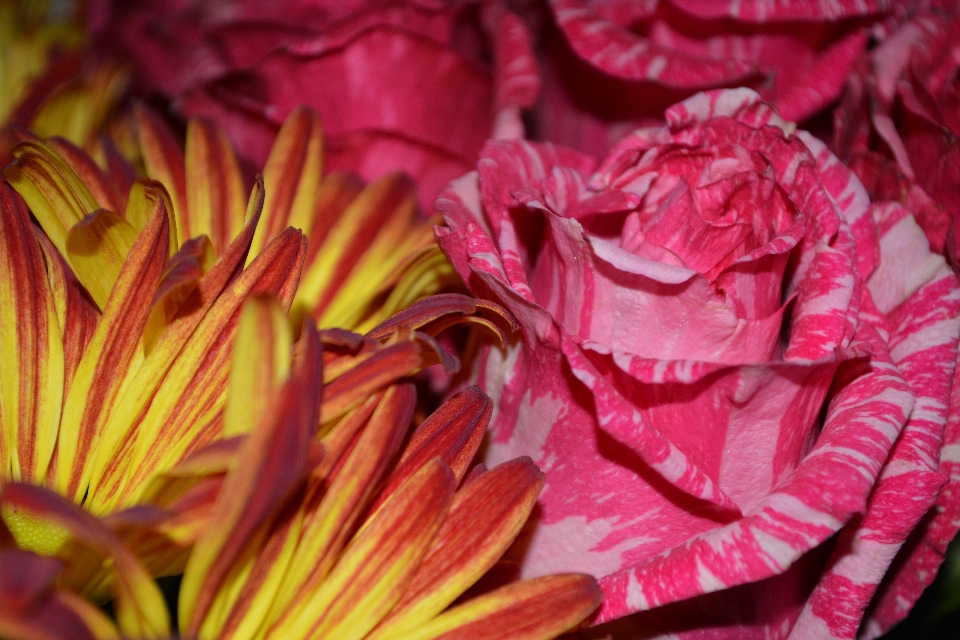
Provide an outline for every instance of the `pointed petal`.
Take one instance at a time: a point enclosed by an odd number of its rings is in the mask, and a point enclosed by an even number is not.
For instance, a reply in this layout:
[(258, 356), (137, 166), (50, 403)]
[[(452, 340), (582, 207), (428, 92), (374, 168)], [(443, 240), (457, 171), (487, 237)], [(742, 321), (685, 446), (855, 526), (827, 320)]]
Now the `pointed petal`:
[(3, 175), (25, 200), (31, 211), (60, 253), (65, 256), (68, 230), (83, 219), (87, 214), (100, 208), (95, 198), (68, 164), (50, 146), (38, 141), (26, 141), (18, 144), (14, 149), (15, 161), (3, 169)]
[(558, 574), (511, 584), (446, 611), (418, 629), (394, 637), (395, 640), (495, 640), (507, 637), (521, 637), (527, 640), (547, 640), (573, 628), (599, 606), (602, 596), (594, 578), (580, 574)]
[(78, 501), (85, 495), (90, 476), (93, 453), (98, 446), (101, 432), (123, 383), (142, 355), (140, 341), (142, 329), (146, 321), (150, 303), (165, 265), (168, 241), (166, 212), (159, 206), (154, 216), (138, 237), (128, 254), (112, 292), (105, 305), (102, 318), (82, 358), (65, 402), (58, 442), (58, 455), (55, 485), (60, 493)]
[(44, 479), (56, 441), (56, 426), (60, 422), (64, 377), (64, 356), (54, 298), (48, 284), (42, 252), (35, 238), (26, 207), (20, 197), (0, 179), (0, 407), (0, 468), (13, 479), (39, 483)]
[(110, 559), (110, 565), (114, 577), (113, 590), (119, 627), (123, 634), (142, 638), (161, 638), (169, 635), (170, 629), (162, 594), (137, 559), (115, 534), (85, 510), (62, 497), (39, 487), (13, 483), (3, 485), (0, 499), (4, 504), (64, 527), (75, 540)]
[(92, 158), (83, 151), (67, 140), (57, 137), (47, 139), (46, 144), (60, 155), (63, 160), (69, 165), (87, 188), (101, 208), (116, 212), (122, 211), (121, 201), (118, 194), (104, 173)]
[(522, 458), (499, 465), (466, 485), (456, 495), (450, 514), (443, 524), (432, 547), (419, 568), (402, 598), (374, 634), (375, 638), (385, 638), (418, 628), (442, 611), (492, 567), (512, 543), (526, 521), (543, 486), (543, 476), (529, 458)]
[(322, 406), (321, 424), (325, 424), (341, 416), (364, 400), (370, 394), (401, 378), (413, 374), (421, 368), (423, 361), (419, 345), (412, 341), (402, 341), (381, 349), (352, 368), (327, 383), (324, 390), (324, 402)]
[(187, 204), (191, 236), (205, 234), (209, 236), (218, 255), (243, 228), (245, 204), (243, 180), (235, 154), (223, 131), (210, 122), (202, 119), (191, 119), (187, 128), (186, 153), (185, 159)]
[(291, 358), (292, 336), (286, 315), (275, 299), (263, 296), (250, 298), (243, 305), (238, 324), (228, 386), (228, 399), (224, 413), (224, 437), (229, 437), (253, 431), (260, 422), (271, 420), (266, 410), (272, 406), (279, 389), (289, 375)]
[(294, 109), (287, 118), (279, 132), (264, 168), (264, 182), (266, 193), (262, 226), (258, 230), (251, 249), (251, 257), (256, 256), (263, 247), (287, 226), (298, 228), (312, 239), (311, 228), (314, 219), (313, 214), (323, 170), (323, 136), (319, 115), (311, 108), (301, 105)]
[[(412, 418), (416, 395), (411, 384), (407, 383), (389, 388), (349, 453), (335, 472), (323, 494), (319, 485), (313, 487), (306, 507), (307, 515), (296, 554), (299, 561), (293, 564), (275, 602), (274, 617), (292, 621), (306, 608), (309, 596), (326, 577), (361, 515), (365, 512), (372, 492), (383, 478), (395, 456)], [(318, 498), (320, 506), (313, 506)]]
[(181, 232), (179, 230), (173, 201), (165, 186), (158, 181), (140, 178), (134, 181), (128, 191), (129, 195), (125, 210), (125, 218), (139, 233), (155, 209), (157, 200), (162, 199), (167, 213), (170, 232), (170, 243), (169, 254), (173, 255), (180, 247)]
[[(127, 458), (120, 453), (133, 446), (136, 437), (136, 428), (144, 416), (144, 411), (154, 396), (172, 366), (195, 331), (206, 319), (227, 285), (237, 279), (257, 223), (262, 202), (262, 188), (255, 186), (248, 211), (248, 222), (243, 231), (202, 278), (199, 285), (183, 304), (182, 309), (162, 333), (138, 373), (132, 387), (141, 392), (125, 394), (119, 397), (97, 452), (91, 484), (89, 508), (96, 510), (112, 500), (119, 500), (118, 492), (126, 470)], [(235, 292), (240, 298), (258, 285), (258, 281), (272, 273), (268, 267), (271, 263), (269, 257), (250, 273)], [(280, 251), (274, 258), (283, 262), (284, 251)], [(217, 325), (208, 327), (216, 335)], [(221, 317), (219, 322), (225, 322), (226, 318)], [(107, 487), (100, 488), (103, 482)]]
[(437, 458), (425, 465), (404, 484), (363, 527), (347, 547), (328, 577), (312, 595), (298, 617), (271, 630), (271, 637), (335, 637), (345, 640), (362, 639), (400, 598), (434, 538), (450, 507), (453, 495), (455, 480), (448, 467)]
[(173, 202), (173, 208), (178, 222), (177, 227), (180, 238), (188, 238), (196, 235), (189, 224), (187, 198), (184, 154), (180, 145), (169, 129), (158, 116), (149, 109), (141, 105), (136, 105), (134, 115), (140, 148), (148, 175), (152, 179), (160, 182), (165, 186)]
[[(117, 409), (125, 414), (110, 429), (115, 439), (100, 448), (98, 463), (109, 478), (107, 486), (100, 487), (92, 497), (91, 507), (115, 505), (132, 498), (141, 491), (152, 474), (172, 465), (186, 453), (209, 441), (219, 433), (235, 333), (242, 302), (248, 295), (262, 293), (276, 295), (284, 306), (289, 305), (299, 274), (306, 241), (298, 231), (290, 229), (276, 238), (265, 250), (217, 299), (194, 330), (178, 343), (165, 340), (166, 331), (151, 353), (150, 359), (157, 357), (157, 363), (144, 371), (144, 384), (134, 383), (138, 397), (143, 395), (143, 389), (151, 390), (148, 398), (123, 399)], [(152, 400), (144, 413), (137, 411), (147, 400)], [(127, 447), (132, 449), (123, 456), (114, 455)], [(168, 326), (167, 333), (175, 329), (176, 322)]]
[[(230, 570), (257, 529), (273, 517), (296, 486), (305, 478), (308, 443), (316, 428), (322, 379), (320, 371), (320, 344), (315, 329), (308, 325), (302, 337), (304, 352), (298, 363), (298, 370), (261, 409), (264, 413), (247, 416), (254, 421), (253, 429), (241, 447), (236, 463), (226, 477), (213, 514), (213, 524), (197, 543), (188, 562), (180, 592), (179, 611), (187, 636), (196, 633)], [(281, 343), (287, 330), (281, 308), (275, 300), (253, 297), (244, 306), (240, 323), (250, 326), (268, 316), (266, 328), (271, 326), (272, 316), (280, 316), (281, 323), (267, 342)], [(245, 373), (251, 377), (255, 375), (248, 369), (254, 362), (242, 359), (234, 363), (239, 375), (230, 377), (232, 382)], [(230, 387), (245, 393), (251, 388), (248, 383)]]
[(137, 236), (137, 232), (132, 225), (119, 215), (108, 210), (100, 209), (89, 214), (81, 221), (69, 229), (66, 242), (66, 256), (76, 276), (100, 309), (104, 309), (127, 255)]
[(458, 484), (462, 481), (472, 460), (480, 445), (493, 411), (493, 404), (489, 397), (477, 387), (473, 386), (455, 395), (433, 412), (413, 433), (400, 461), (377, 498), (374, 508), (383, 502), (411, 475), (432, 458), (439, 456), (451, 468)]
[[(316, 317), (333, 298), (348, 275), (366, 252), (383, 227), (401, 226), (405, 230), (416, 208), (414, 188), (410, 180), (401, 174), (396, 173), (384, 177), (365, 188), (341, 215), (330, 231), (312, 263), (308, 265), (299, 291), (294, 315), (309, 313)], [(383, 259), (382, 251), (378, 256)]]
[(44, 233), (34, 226), (34, 234), (44, 253), (48, 277), (59, 324), (64, 353), (64, 389), (69, 388), (83, 353), (95, 330), (99, 317), (98, 311), (89, 300), (64, 258), (59, 253)]

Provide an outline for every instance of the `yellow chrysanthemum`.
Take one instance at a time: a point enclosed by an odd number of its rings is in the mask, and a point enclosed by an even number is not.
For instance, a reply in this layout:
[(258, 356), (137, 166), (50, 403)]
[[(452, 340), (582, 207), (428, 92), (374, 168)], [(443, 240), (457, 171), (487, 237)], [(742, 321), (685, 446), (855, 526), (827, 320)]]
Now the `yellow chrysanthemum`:
[[(367, 186), (358, 177), (343, 171), (324, 175), (324, 143), (319, 114), (305, 106), (293, 110), (281, 129), (262, 172), (265, 191), (264, 213), (251, 247), (251, 258), (258, 254), (267, 241), (289, 226), (299, 229), (309, 238), (303, 276), (293, 306), (294, 325), (309, 314), (322, 328), (335, 326), (363, 331), (419, 299), (439, 291), (458, 280), (434, 242), (432, 228), (437, 219), (421, 220), (416, 211), (415, 185), (404, 174), (392, 173)], [(204, 118), (188, 121), (184, 151), (164, 123), (148, 110), (139, 107), (135, 114), (135, 128), (145, 175), (165, 185), (183, 237), (207, 234), (217, 254), (241, 228), (244, 186), (238, 160), (224, 132)]]
[[(398, 314), (363, 337), (343, 330), (317, 331), (307, 322), (295, 346), (283, 308), (273, 298), (255, 297), (246, 302), (239, 322), (222, 429), (229, 438), (202, 448), (154, 480), (144, 498), (159, 510), (142, 506), (115, 515), (131, 527), (165, 533), (193, 545), (179, 592), (179, 627), (183, 637), (214, 638), (459, 639), (550, 638), (576, 625), (600, 604), (596, 580), (582, 575), (549, 576), (521, 583), (505, 578), (498, 560), (520, 530), (542, 486), (542, 475), (528, 459), (515, 460), (491, 469), (468, 469), (490, 418), (493, 403), (476, 388), (459, 393), (408, 435), (416, 394), (406, 377), (422, 367), (440, 361), (455, 365), (431, 337), (454, 321), (473, 320), (499, 332), (495, 323), (476, 315), (478, 304), (462, 296), (437, 296)], [(43, 518), (70, 523), (72, 532), (83, 528), (55, 509), (56, 500), (21, 485), (7, 485), (0, 502), (19, 505)], [(91, 637), (116, 637), (116, 630), (101, 616), (69, 608), (75, 634), (85, 629)], [(135, 627), (135, 614), (151, 611), (156, 602), (135, 595), (126, 602), (127, 628)], [(70, 592), (49, 589), (48, 600), (60, 603)], [(125, 566), (127, 584), (136, 584), (136, 563)]]

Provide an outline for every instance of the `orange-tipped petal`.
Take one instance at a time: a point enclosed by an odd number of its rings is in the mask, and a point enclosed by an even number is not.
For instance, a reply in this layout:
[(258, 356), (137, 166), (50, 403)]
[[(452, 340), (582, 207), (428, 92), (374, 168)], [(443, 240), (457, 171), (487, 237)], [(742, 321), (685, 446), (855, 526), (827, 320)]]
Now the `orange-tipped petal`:
[(398, 465), (378, 497), (376, 507), (384, 501), (411, 475), (432, 458), (439, 457), (450, 467), (458, 483), (462, 481), (479, 447), (492, 414), (493, 402), (478, 387), (474, 386), (460, 392), (445, 402), (437, 409), (414, 431)]
[(367, 337), (378, 339), (385, 337), (400, 327), (408, 327), (412, 329), (417, 329), (448, 315), (460, 315), (465, 316), (475, 313), (477, 309), (476, 301), (468, 296), (452, 293), (431, 296), (415, 303), (406, 309), (395, 314), (367, 333)]
[[(319, 342), (315, 329), (308, 325), (301, 339), (305, 344), (303, 357), (299, 359), (297, 370), (268, 401), (271, 411), (251, 416), (256, 422), (238, 454), (237, 460), (226, 478), (215, 508), (211, 526), (196, 544), (188, 562), (180, 592), (179, 614), (184, 622), (181, 626), (189, 636), (196, 633), (234, 563), (259, 527), (270, 520), (282, 506), (285, 500), (307, 474), (306, 464), (308, 443), (316, 428), (321, 384)], [(253, 298), (245, 304), (241, 324), (282, 313), (276, 300)], [(247, 359), (233, 363), (238, 370), (254, 365)], [(230, 390), (249, 391), (249, 385), (232, 386)], [(264, 336), (268, 341), (279, 342), (284, 339), (279, 336)], [(248, 370), (239, 372), (252, 378), (256, 375)], [(262, 330), (269, 332), (272, 322)], [(280, 332), (288, 330), (284, 324)]]
[(148, 573), (133, 554), (112, 531), (79, 506), (56, 494), (36, 486), (13, 483), (3, 485), (0, 500), (4, 504), (65, 528), (75, 540), (109, 559), (113, 577), (113, 589), (118, 625), (122, 634), (143, 638), (161, 638), (170, 635), (169, 623), (162, 595)]
[(264, 207), (263, 222), (254, 239), (251, 251), (252, 258), (275, 236), (288, 226), (299, 228), (310, 237), (313, 220), (313, 212), (323, 171), (323, 135), (319, 116), (316, 111), (305, 106), (299, 106), (290, 113), (280, 130), (269, 155), (263, 171), (266, 196)]
[(358, 640), (363, 638), (390, 610), (402, 596), (449, 510), (455, 485), (453, 474), (441, 460), (435, 459), (425, 465), (405, 483), (361, 529), (345, 550), (330, 574), (311, 596), (299, 615), (272, 629), (269, 637), (333, 637), (343, 640)]
[(499, 640), (503, 638), (522, 638), (526, 640), (548, 640), (576, 626), (598, 607), (603, 597), (595, 578), (580, 574), (557, 574), (511, 584), (452, 608), (417, 629), (391, 636), (391, 640)]
[(93, 453), (98, 445), (103, 426), (114, 405), (115, 399), (137, 358), (142, 357), (140, 338), (153, 296), (165, 265), (168, 240), (166, 212), (160, 208), (138, 237), (130, 250), (104, 309), (102, 318), (82, 358), (64, 404), (58, 443), (58, 452), (55, 485), (60, 493), (78, 501), (85, 495), (92, 469)]
[[(307, 514), (297, 552), (298, 562), (294, 563), (277, 596), (274, 618), (294, 618), (303, 609), (306, 600), (316, 587), (323, 581), (369, 502), (371, 494), (387, 472), (413, 416), (416, 394), (411, 384), (405, 383), (389, 388), (347, 455), (339, 465), (324, 492), (320, 485), (314, 486), (306, 507)], [(321, 497), (318, 507), (314, 501)]]
[[(121, 216), (111, 211), (100, 209), (89, 214), (81, 221), (69, 229), (66, 242), (66, 256), (76, 276), (100, 309), (104, 309), (128, 253), (137, 237), (137, 230)], [(163, 204), (158, 201), (156, 212)]]
[(64, 357), (54, 296), (49, 288), (43, 254), (37, 242), (23, 200), (0, 179), (0, 322), (0, 462), (13, 479), (39, 483), (43, 481), (56, 443), (56, 426), (60, 420), (64, 379)]
[(145, 166), (149, 177), (165, 185), (172, 200), (178, 224), (179, 237), (188, 238), (195, 235), (189, 224), (184, 155), (180, 145), (164, 122), (149, 109), (141, 105), (136, 105), (134, 115), (139, 143)]
[(232, 147), (223, 131), (210, 122), (197, 117), (188, 123), (185, 155), (187, 207), (191, 237), (204, 234), (210, 237), (217, 255), (223, 251), (243, 227), (245, 206), (244, 188), (239, 166)]
[(293, 339), (286, 314), (275, 299), (265, 296), (248, 299), (243, 305), (238, 324), (228, 386), (228, 398), (224, 413), (224, 437), (229, 437), (253, 431), (257, 425), (271, 418), (266, 412), (273, 404), (280, 387), (289, 376), (292, 344)]
[(383, 348), (332, 380), (325, 387), (320, 423), (324, 424), (343, 415), (349, 410), (356, 406), (372, 393), (403, 377), (410, 375), (420, 369), (423, 364), (420, 347), (415, 341), (403, 341)]
[(18, 144), (14, 149), (15, 161), (2, 170), (7, 180), (25, 200), (31, 211), (55, 246), (62, 255), (66, 256), (66, 244), (68, 230), (83, 219), (87, 214), (101, 208), (91, 192), (68, 164), (50, 146), (38, 141), (26, 141)]
[(501, 464), (464, 486), (456, 495), (453, 506), (432, 547), (400, 601), (375, 634), (374, 638), (386, 638), (417, 628), (441, 612), (494, 565), (517, 536), (528, 517), (543, 486), (543, 476), (528, 457)]

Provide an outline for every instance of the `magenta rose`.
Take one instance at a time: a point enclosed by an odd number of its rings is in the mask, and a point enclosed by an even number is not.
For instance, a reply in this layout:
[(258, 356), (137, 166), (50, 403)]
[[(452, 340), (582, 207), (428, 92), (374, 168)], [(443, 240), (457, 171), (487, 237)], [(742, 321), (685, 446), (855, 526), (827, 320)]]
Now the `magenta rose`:
[(716, 87), (750, 85), (788, 119), (801, 122), (838, 98), (849, 70), (868, 42), (868, 26), (883, 16), (890, 3), (880, 1), (798, 2), (772, 2), (757, 0), (648, 0), (640, 2), (613, 0), (550, 0), (557, 30), (547, 35), (543, 95), (536, 112), (539, 137), (601, 157), (632, 128), (660, 121), (664, 108), (700, 90)]
[(355, 2), (294, 0), (236, 0), (202, 3), (156, 0), (143, 3), (114, 2), (113, 10), (100, 16), (102, 43), (115, 45), (137, 65), (143, 89), (169, 95), (175, 108), (186, 116), (207, 115), (223, 126), (250, 167), (262, 167), (282, 122), (302, 102), (318, 110), (323, 120), (328, 169), (347, 169), (370, 180), (400, 168), (416, 179), (422, 202), (429, 208), (443, 184), (472, 167), (486, 139), (523, 136), (521, 110), (534, 104), (540, 81), (527, 27), (500, 1), (453, 3), (408, 0)]
[(949, 403), (960, 332), (960, 284), (941, 256), (931, 253), (924, 235), (902, 203), (870, 201), (861, 183), (820, 141), (783, 120), (753, 90), (740, 89), (699, 94), (666, 110), (666, 126), (636, 130), (621, 142), (597, 170), (591, 158), (561, 147), (517, 141), (488, 142), (476, 171), (452, 183), (437, 203), (449, 226), (438, 230), (439, 243), (474, 293), (504, 304), (519, 320), (523, 335), (503, 351), (490, 347), (475, 362), (475, 379), (496, 401), (487, 463), (529, 454), (547, 475), (538, 524), (525, 541), (523, 572), (531, 576), (567, 569), (598, 575), (606, 597), (596, 623), (622, 618), (616, 630), (632, 638), (671, 633), (701, 637), (855, 637), (859, 628), (874, 636), (904, 614), (919, 592), (904, 593), (909, 602), (891, 602), (877, 589), (906, 538), (929, 511), (946, 479), (938, 470), (945, 424), (958, 410)]

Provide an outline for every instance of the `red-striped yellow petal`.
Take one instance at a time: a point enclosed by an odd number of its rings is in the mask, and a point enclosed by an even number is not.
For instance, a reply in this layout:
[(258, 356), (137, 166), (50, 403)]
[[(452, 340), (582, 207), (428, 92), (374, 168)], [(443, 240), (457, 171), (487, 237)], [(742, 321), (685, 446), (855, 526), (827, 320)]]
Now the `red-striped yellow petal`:
[(168, 216), (168, 224), (170, 231), (170, 243), (169, 254), (173, 255), (180, 248), (181, 236), (172, 199), (165, 187), (159, 182), (147, 179), (137, 179), (132, 182), (128, 192), (129, 196), (126, 203), (125, 216), (126, 220), (139, 232), (144, 226), (156, 207), (156, 199), (162, 199)]
[(263, 171), (266, 194), (262, 223), (255, 236), (251, 249), (250, 259), (256, 256), (269, 241), (289, 225), (302, 230), (307, 236), (312, 238), (311, 228), (314, 220), (313, 214), (323, 170), (323, 136), (319, 116), (316, 111), (305, 106), (299, 106), (292, 111), (282, 126), (269, 155)]
[(66, 262), (43, 232), (34, 228), (34, 234), (44, 253), (48, 277), (59, 324), (64, 354), (64, 388), (69, 388), (81, 358), (96, 328), (99, 318), (98, 310), (90, 303), (81, 286)]
[[(122, 499), (127, 457), (138, 436), (138, 426), (143, 419), (145, 410), (193, 334), (203, 321), (209, 323), (207, 330), (214, 335), (226, 325), (230, 315), (208, 316), (227, 286), (232, 283), (241, 285), (232, 289), (232, 295), (243, 297), (270, 273), (270, 258), (261, 262), (257, 269), (251, 269), (241, 284), (237, 277), (247, 253), (262, 205), (262, 185), (257, 185), (252, 193), (248, 213), (249, 221), (242, 232), (201, 279), (198, 286), (183, 304), (181, 310), (164, 330), (138, 371), (131, 387), (140, 392), (124, 394), (119, 397), (97, 452), (87, 507), (96, 510), (102, 510)], [(283, 249), (285, 245), (278, 244), (273, 259), (282, 260), (288, 257)], [(195, 359), (205, 355), (201, 349), (191, 352)]]
[[(211, 240), (216, 254), (221, 253), (241, 230), (244, 224), (245, 198), (242, 176), (234, 151), (223, 131), (207, 120), (196, 118), (188, 123), (185, 155), (187, 212), (191, 236), (206, 234)], [(271, 195), (268, 187), (265, 206), (269, 207)], [(264, 215), (261, 220), (268, 219)]]
[(402, 595), (448, 512), (453, 495), (455, 480), (449, 468), (438, 458), (425, 465), (404, 484), (362, 528), (346, 548), (330, 574), (309, 598), (297, 616), (271, 629), (269, 638), (312, 637), (327, 637), (348, 640), (361, 640), (390, 610)]
[(91, 157), (67, 140), (59, 137), (53, 137), (46, 140), (46, 144), (61, 156), (88, 189), (100, 207), (117, 213), (123, 210), (120, 196), (104, 173)]
[(169, 635), (170, 630), (162, 595), (150, 576), (137, 559), (115, 534), (85, 510), (61, 496), (36, 486), (13, 483), (3, 485), (0, 501), (7, 506), (56, 524), (66, 529), (74, 540), (108, 559), (113, 578), (112, 586), (119, 629), (124, 635), (142, 638), (162, 638)]
[(165, 266), (168, 241), (166, 213), (158, 200), (158, 209), (130, 250), (104, 309), (100, 322), (81, 360), (66, 398), (59, 436), (55, 486), (60, 493), (76, 501), (81, 500), (86, 492), (92, 470), (92, 461), (105, 423), (123, 384), (134, 371), (142, 358), (140, 339), (152, 298)]
[(576, 626), (600, 605), (602, 597), (598, 584), (592, 577), (580, 574), (557, 574), (508, 585), (448, 610), (415, 630), (389, 636), (393, 640), (499, 640), (503, 638), (522, 638), (526, 640), (548, 640)]
[(54, 297), (49, 287), (42, 252), (35, 238), (26, 207), (20, 197), (0, 179), (0, 315), (0, 443), (0, 465), (13, 479), (39, 483), (44, 479), (56, 441), (56, 427), (60, 419), (64, 379), (64, 355)]
[(277, 300), (267, 297), (248, 298), (241, 312), (237, 330), (228, 386), (228, 399), (224, 413), (224, 438), (251, 432), (260, 421), (269, 419), (266, 412), (273, 404), (278, 390), (290, 373), (291, 348), (293, 340), (287, 317)]
[(100, 209), (89, 214), (81, 221), (69, 229), (66, 244), (66, 256), (76, 276), (100, 309), (104, 309), (126, 258), (137, 237), (137, 230), (121, 216), (111, 211)]
[(374, 508), (384, 501), (411, 475), (432, 458), (439, 457), (451, 468), (458, 484), (462, 481), (473, 458), (479, 447), (492, 415), (493, 403), (478, 387), (474, 386), (460, 392), (445, 402), (429, 416), (413, 433), (396, 468), (380, 493)]
[(543, 486), (543, 476), (529, 458), (521, 458), (501, 464), (465, 485), (457, 494), (450, 512), (434, 543), (401, 599), (370, 639), (383, 639), (420, 627), (442, 611), (492, 567), (512, 543), (526, 521)]
[[(319, 318), (354, 267), (369, 250), (372, 238), (381, 236), (384, 230), (393, 235), (396, 228), (406, 228), (416, 209), (416, 198), (414, 188), (410, 180), (402, 174), (396, 173), (383, 177), (365, 188), (342, 214), (328, 233), (313, 262), (307, 266), (295, 303), (294, 316), (308, 314)], [(386, 260), (392, 245), (379, 248), (379, 253), (375, 254), (378, 260)], [(375, 278), (377, 286), (381, 278)]]
[(153, 300), (149, 318), (144, 329), (143, 338), (144, 354), (149, 354), (165, 329), (177, 316), (189, 297), (197, 288), (203, 275), (211, 268), (215, 261), (212, 245), (207, 236), (199, 236), (186, 242), (169, 260)]
[[(231, 568), (257, 530), (277, 513), (288, 496), (305, 479), (308, 442), (316, 429), (322, 381), (320, 370), (320, 347), (315, 328), (307, 325), (301, 339), (302, 356), (298, 361), (297, 371), (278, 388), (259, 390), (268, 396), (265, 403), (245, 416), (248, 425), (239, 428), (249, 433), (225, 481), (215, 507), (211, 526), (195, 546), (187, 566), (180, 592), (179, 611), (186, 635), (193, 635), (198, 631)], [(268, 343), (284, 342), (288, 330), (282, 310), (277, 300), (259, 297), (247, 300), (239, 324), (253, 328), (261, 320), (261, 337)], [(230, 403), (234, 402), (234, 391), (248, 394), (253, 387), (249, 382), (259, 377), (249, 366), (258, 364), (247, 358), (234, 362), (231, 374)], [(258, 335), (239, 331), (237, 340), (256, 340)], [(275, 354), (266, 354), (264, 366), (268, 367)], [(275, 316), (280, 316), (280, 325), (273, 322)], [(236, 398), (247, 408), (246, 399)], [(244, 374), (251, 380), (239, 381)], [(285, 351), (289, 355), (289, 340)]]
[(403, 383), (389, 388), (347, 456), (332, 476), (322, 484), (316, 480), (304, 507), (306, 515), (300, 542), (296, 551), (298, 561), (293, 564), (278, 593), (271, 619), (293, 620), (303, 611), (309, 596), (326, 577), (334, 561), (344, 546), (358, 520), (364, 511), (375, 488), (386, 474), (412, 418), (416, 395), (411, 383)]
[(87, 214), (101, 208), (93, 195), (63, 158), (45, 143), (38, 141), (25, 141), (18, 144), (13, 151), (16, 161), (4, 168), (3, 173), (7, 180), (24, 199), (41, 226), (60, 253), (66, 257), (67, 231), (83, 219)]
[(173, 202), (173, 208), (177, 218), (179, 237), (185, 239), (196, 235), (189, 224), (184, 153), (179, 143), (161, 119), (149, 109), (141, 105), (135, 105), (134, 118), (140, 148), (148, 176), (165, 186)]
[[(165, 343), (163, 335), (151, 353), (151, 359), (156, 355), (159, 364), (144, 373), (147, 381), (140, 389), (154, 389), (151, 405), (142, 414), (134, 411), (142, 401), (134, 400), (132, 406), (121, 402), (116, 410), (125, 412), (124, 421), (116, 426), (123, 440), (111, 442), (105, 449), (114, 452), (114, 457), (97, 457), (104, 476), (90, 502), (90, 509), (107, 509), (137, 496), (153, 473), (173, 465), (187, 453), (204, 445), (219, 434), (235, 331), (242, 302), (248, 295), (262, 293), (276, 295), (284, 305), (289, 305), (299, 274), (305, 240), (299, 232), (291, 229), (277, 237), (257, 259), (218, 298), (187, 339), (179, 344)], [(177, 352), (160, 381), (151, 382), (167, 362), (172, 349)], [(166, 331), (175, 330), (175, 321)]]

